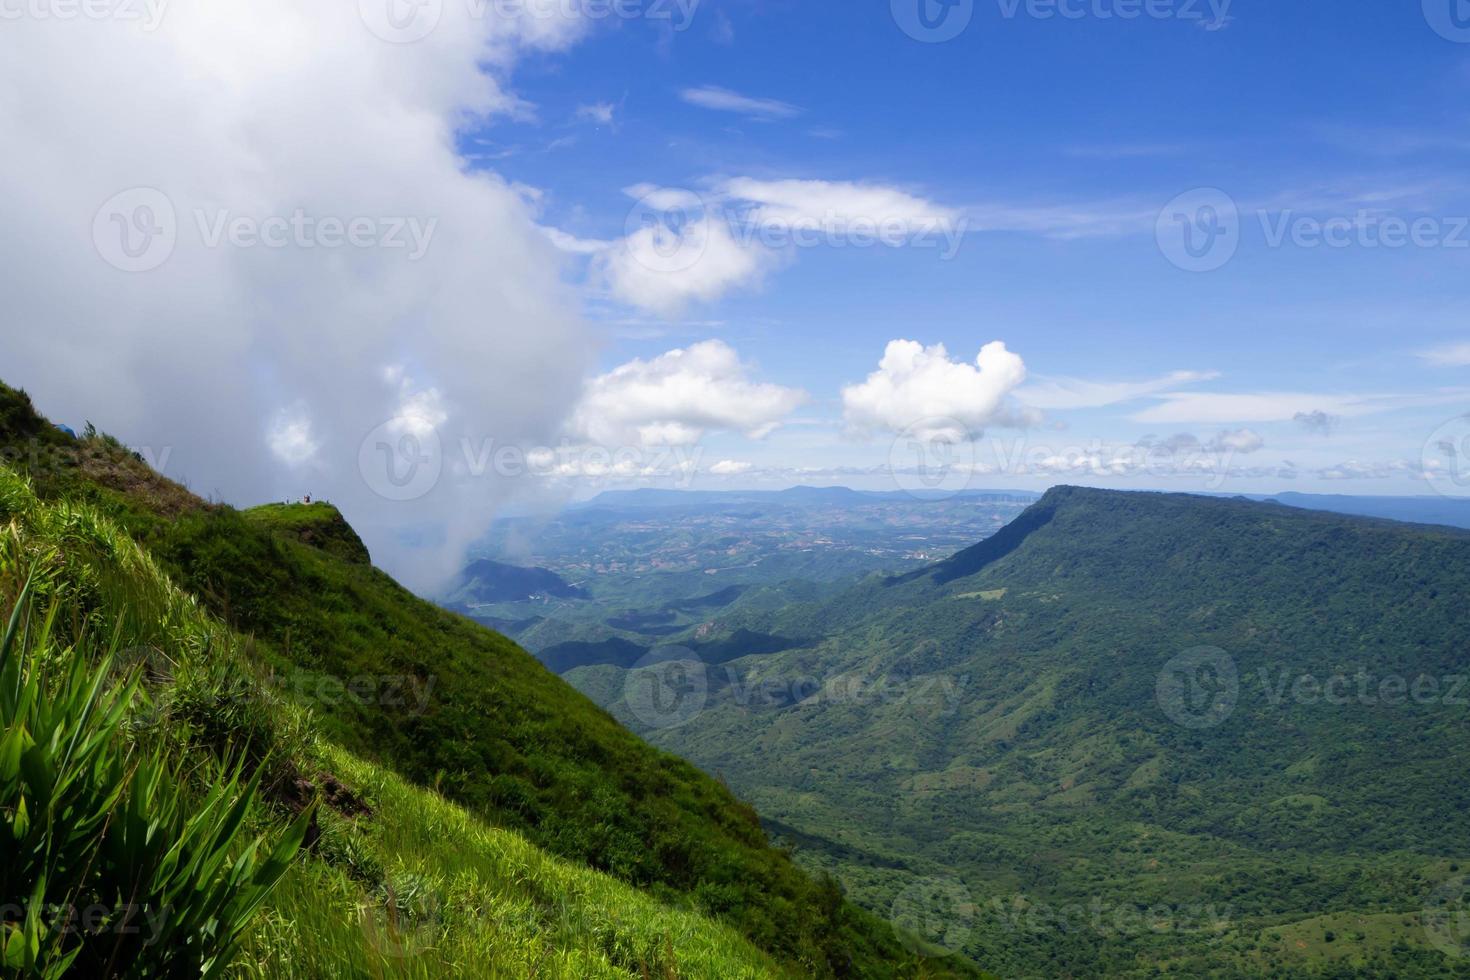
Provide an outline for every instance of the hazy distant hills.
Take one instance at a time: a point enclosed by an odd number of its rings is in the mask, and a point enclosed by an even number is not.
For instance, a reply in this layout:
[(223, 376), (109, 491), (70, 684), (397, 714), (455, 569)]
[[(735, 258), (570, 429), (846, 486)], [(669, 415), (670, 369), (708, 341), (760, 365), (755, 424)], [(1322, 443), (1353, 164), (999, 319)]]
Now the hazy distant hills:
[[(1005, 975), (1296, 975), (1455, 976), (1424, 908), (1470, 853), (1470, 650), (1470, 533), (1235, 499), (1055, 488), (999, 533), (945, 561), (896, 577), (872, 576), (833, 599), (727, 612), (721, 628), (805, 639), (785, 650), (699, 664), (699, 682), (683, 691), (697, 703), (664, 716), (628, 700), (648, 682), (605, 663), (566, 675), (646, 737), (724, 776), (798, 843), (805, 860), (835, 872), (859, 900), (880, 909), (901, 901), (916, 880), (941, 881), (964, 910), (963, 949)], [(1175, 928), (1159, 930), (1055, 924), (1060, 911), (1097, 908), (1131, 914), (1150, 906), (1170, 910)]]
[(778, 491), (688, 491), (647, 488), (604, 492), (572, 509), (684, 508), (718, 506), (777, 505), (807, 506), (818, 505), (849, 505), (886, 501), (969, 499), (1035, 500), (1039, 493), (1020, 490), (993, 490), (973, 489), (955, 493), (943, 491), (862, 491), (840, 486), (824, 487), (799, 486)]
[(870, 493), (840, 487), (768, 492), (698, 492), (647, 490), (603, 494), (589, 504), (548, 517), (509, 516), (498, 521), (471, 554), (508, 565), (548, 570), (589, 594), (586, 598), (563, 598), (541, 591), (529, 600), (515, 598), (546, 586), (512, 577), (510, 589), (460, 588), (443, 600), (453, 608), (506, 633), (560, 671), (580, 665), (629, 665), (669, 643), (697, 647), (722, 658), (756, 651), (771, 652), (778, 636), (754, 631), (742, 636), (720, 624), (738, 611), (773, 609), (841, 591), (866, 575), (909, 570), (948, 556), (1004, 526), (1036, 499), (1032, 494), (1004, 493), (918, 499), (906, 493)]
[(1445, 525), (1470, 529), (1470, 499), (1420, 496), (1412, 497), (1386, 497), (1310, 494), (1287, 492), (1268, 498), (1286, 505), (1300, 508), (1390, 519), (1412, 523)]
[[(956, 494), (943, 491), (862, 491), (839, 486), (827, 487), (800, 486), (778, 491), (684, 491), (647, 488), (622, 491), (606, 491), (585, 502), (576, 505), (570, 510), (644, 510), (755, 506), (850, 506), (885, 501), (916, 501), (945, 499), (1035, 501), (1041, 493), (1011, 489), (969, 489)], [(1244, 495), (1251, 500), (1272, 501), (1296, 508), (1384, 518), (1411, 523), (1434, 524), (1470, 528), (1470, 500), (1435, 496), (1368, 496), (1287, 492), (1273, 495)]]

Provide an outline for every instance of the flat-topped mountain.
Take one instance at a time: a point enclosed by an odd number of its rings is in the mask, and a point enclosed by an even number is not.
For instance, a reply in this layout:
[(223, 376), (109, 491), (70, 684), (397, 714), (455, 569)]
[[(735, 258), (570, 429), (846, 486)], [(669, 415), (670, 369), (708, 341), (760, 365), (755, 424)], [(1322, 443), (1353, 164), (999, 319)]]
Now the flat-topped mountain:
[[(810, 864), (831, 870), (872, 908), (892, 906), (917, 877), (949, 880), (973, 900), (964, 949), (1006, 974), (1050, 976), (1321, 968), (1343, 955), (1407, 975), (1433, 975), (1447, 961), (1421, 920), (1423, 906), (1470, 850), (1470, 783), (1464, 777), (1470, 726), (1470, 532), (1302, 510), (1246, 500), (1064, 488), (1053, 489), (1002, 531), (944, 561), (896, 577), (872, 576), (835, 599), (725, 615), (724, 625), (807, 639), (800, 648), (705, 665), (705, 704), (677, 727), (644, 726), (650, 739), (719, 772), (792, 835)], [(1014, 910), (1088, 908), (1214, 910), (1222, 919), (1161, 935), (1145, 930), (1015, 929)], [(591, 692), (621, 690), (599, 666), (567, 675)], [(636, 726), (640, 720), (614, 700), (612, 710)]]

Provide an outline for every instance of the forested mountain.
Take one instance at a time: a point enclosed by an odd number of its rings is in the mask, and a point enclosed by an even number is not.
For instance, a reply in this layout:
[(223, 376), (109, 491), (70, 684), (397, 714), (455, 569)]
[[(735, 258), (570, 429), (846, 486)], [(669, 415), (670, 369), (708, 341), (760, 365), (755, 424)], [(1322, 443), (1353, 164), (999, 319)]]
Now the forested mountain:
[(638, 693), (668, 676), (657, 666), (621, 676), (605, 665), (568, 674), (653, 741), (725, 776), (794, 842), (805, 861), (833, 871), (863, 903), (890, 910), (922, 882), (931, 897), (930, 934), (1008, 975), (1067, 976), (1291, 972), (1383, 976), (1464, 975), (1463, 949), (1433, 911), (1470, 852), (1470, 785), (1463, 776), (1470, 745), (1470, 532), (1313, 512), (1242, 500), (1056, 488), (999, 533), (945, 561), (896, 577), (872, 576), (835, 600), (724, 614), (721, 626), (816, 640), (796, 649), (717, 664), (688, 660), (679, 711), (650, 716)]

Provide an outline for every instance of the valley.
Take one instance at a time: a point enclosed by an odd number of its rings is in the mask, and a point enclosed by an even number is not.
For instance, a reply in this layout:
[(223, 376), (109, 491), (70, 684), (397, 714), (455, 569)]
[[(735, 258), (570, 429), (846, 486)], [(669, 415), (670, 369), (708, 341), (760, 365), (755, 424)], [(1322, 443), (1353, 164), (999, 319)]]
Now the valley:
[(616, 593), (623, 622), (659, 624), (656, 638), (630, 631), (542, 649), (542, 659), (636, 732), (729, 781), (808, 867), (832, 874), (859, 905), (926, 924), (926, 939), (1010, 976), (1288, 975), (1457, 976), (1456, 948), (1433, 916), (1435, 890), (1456, 881), (1470, 843), (1470, 795), (1461, 772), (1470, 726), (1465, 585), (1470, 579), (1470, 532), (1298, 509), (1271, 502), (1057, 488), (984, 540), (937, 562), (911, 561), (857, 578), (747, 585), (698, 610), (636, 607), (631, 593)]
[(574, 598), (545, 591), (523, 601), (484, 601), (482, 576), (475, 576), (473, 563), (440, 602), (514, 638), (533, 652), (564, 663), (568, 656), (624, 659), (636, 648), (640, 655), (683, 633), (693, 642), (726, 642), (718, 656), (728, 658), (752, 643), (780, 643), (721, 629), (720, 616), (730, 605), (775, 607), (792, 600), (832, 593), (865, 575), (923, 566), (998, 530), (1037, 498), (1024, 491), (970, 491), (956, 496), (918, 496), (905, 492), (861, 492), (835, 487), (766, 492), (711, 493), (645, 490), (606, 493), (548, 519), (504, 518), (472, 553), (503, 568), (517, 568), (528, 583), (549, 572), (582, 593)]

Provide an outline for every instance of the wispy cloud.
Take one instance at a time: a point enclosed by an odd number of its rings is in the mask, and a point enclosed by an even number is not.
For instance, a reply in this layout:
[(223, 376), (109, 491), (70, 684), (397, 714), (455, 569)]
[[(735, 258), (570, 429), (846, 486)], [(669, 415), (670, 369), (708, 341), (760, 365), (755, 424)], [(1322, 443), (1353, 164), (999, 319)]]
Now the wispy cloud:
[(1252, 202), (1241, 201), (1243, 209), (1255, 211), (1292, 211), (1343, 214), (1360, 210), (1369, 212), (1390, 210), (1431, 212), (1446, 207), (1449, 201), (1459, 199), (1469, 188), (1459, 178), (1427, 177), (1416, 175), (1391, 175), (1370, 179), (1346, 179), (1287, 189)]
[(1124, 201), (1120, 200), (1055, 204), (1030, 204), (984, 203), (966, 208), (965, 213), (969, 230), (980, 232), (1006, 232), (1032, 234), (1063, 240), (1118, 236), (1151, 232), (1158, 218), (1159, 201)]
[(736, 113), (753, 119), (768, 120), (788, 119), (799, 115), (804, 111), (801, 107), (774, 99), (751, 97), (716, 86), (685, 88), (679, 93), (684, 102), (706, 109)]
[(1213, 424), (1285, 422), (1300, 421), (1299, 417), (1316, 418), (1320, 415), (1344, 418), (1358, 417), (1401, 409), (1430, 407), (1461, 402), (1467, 397), (1464, 389), (1446, 389), (1436, 392), (1412, 395), (1394, 394), (1332, 395), (1302, 392), (1208, 393), (1200, 392), (1168, 392), (1157, 395), (1161, 402), (1130, 417), (1135, 421), (1152, 424)]
[(746, 219), (765, 226), (808, 227), (840, 233), (857, 222), (900, 226), (914, 233), (960, 227), (960, 215), (958, 211), (894, 187), (877, 183), (812, 180), (759, 180), (751, 178), (736, 178), (722, 183), (716, 189), (719, 198), (742, 210)]
[(711, 39), (716, 43), (727, 46), (733, 44), (735, 40), (735, 32), (733, 22), (725, 11), (718, 8), (715, 12), (714, 24), (710, 32)]
[(1462, 153), (1470, 152), (1470, 138), (1458, 132), (1446, 132), (1422, 129), (1335, 124), (1323, 124), (1314, 128), (1323, 141), (1337, 147), (1369, 155), (1387, 157), (1410, 156), (1439, 151)]
[(809, 237), (816, 244), (850, 235), (856, 240), (881, 228), (887, 244), (921, 241), (955, 250), (963, 240), (966, 225), (960, 211), (893, 186), (868, 182), (735, 178), (708, 182), (702, 192), (643, 184), (625, 189), (648, 220), (620, 240), (609, 242), (581, 238), (555, 229), (542, 229), (554, 244), (566, 253), (595, 256), (591, 277), (620, 302), (667, 317), (677, 317), (689, 303), (715, 301), (732, 289), (758, 285), (769, 272), (794, 259), (795, 246)]
[(1098, 159), (1134, 159), (1139, 158), (1181, 155), (1190, 152), (1190, 147), (1183, 144), (1165, 143), (1119, 143), (1117, 144), (1086, 144), (1067, 147), (1064, 151), (1069, 156)]
[(617, 107), (613, 102), (599, 102), (577, 106), (575, 113), (575, 118), (580, 121), (587, 121), (600, 125), (609, 126), (614, 125)]
[(1047, 378), (1026, 386), (1017, 392), (1018, 400), (1032, 407), (1045, 410), (1065, 410), (1103, 407), (1125, 403), (1171, 391), (1183, 385), (1219, 378), (1218, 372), (1177, 371), (1160, 377), (1137, 382), (1103, 382), (1063, 377)]
[(1330, 436), (1341, 419), (1320, 410), (1309, 412), (1299, 412), (1292, 419), (1305, 430), (1324, 436)]
[(539, 230), (545, 235), (558, 250), (571, 254), (590, 255), (596, 254), (610, 248), (614, 243), (606, 241), (591, 239), (582, 239), (556, 228), (542, 226)]
[(1464, 342), (1444, 346), (1419, 352), (1417, 356), (1435, 366), (1448, 367), (1459, 367), (1470, 366), (1470, 342)]

